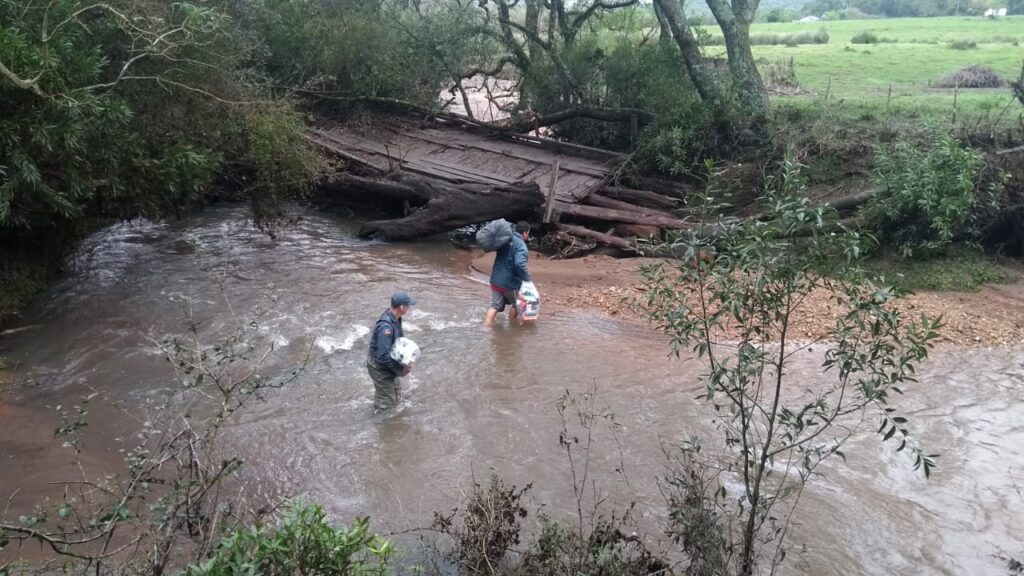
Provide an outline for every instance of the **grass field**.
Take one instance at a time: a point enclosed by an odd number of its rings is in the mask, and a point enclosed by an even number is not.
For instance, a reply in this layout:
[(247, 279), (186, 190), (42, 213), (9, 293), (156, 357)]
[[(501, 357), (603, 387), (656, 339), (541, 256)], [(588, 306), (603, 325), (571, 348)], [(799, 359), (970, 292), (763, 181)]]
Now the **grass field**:
[[(789, 47), (781, 45), (759, 45), (752, 48), (762, 66), (781, 59), (792, 60), (797, 79), (809, 96), (783, 97), (775, 100), (805, 100), (809, 98), (823, 98), (827, 92), (831, 101), (853, 109), (876, 109), (888, 102), (890, 85), (892, 89), (891, 111), (895, 114), (911, 113), (920, 116), (951, 117), (954, 90), (934, 88), (929, 84), (958, 69), (975, 64), (988, 66), (1007, 79), (1016, 79), (1024, 62), (1024, 15), (999, 19), (975, 17), (919, 18), (852, 20), (814, 23), (786, 23), (754, 24), (751, 34), (788, 34), (826, 29), (829, 34), (829, 44), (812, 44)], [(978, 115), (987, 112), (997, 116), (1010, 103), (1011, 95), (1007, 89), (959, 90), (957, 107), (964, 114)], [(851, 44), (854, 36), (866, 30), (890, 41), (876, 44)], [(976, 42), (977, 48), (964, 50), (954, 49), (949, 44), (956, 40)], [(1002, 116), (1015, 118), (1019, 111), (1011, 106)], [(712, 54), (725, 51), (716, 47), (707, 49)], [(715, 27), (708, 27), (709, 34), (720, 33)]]

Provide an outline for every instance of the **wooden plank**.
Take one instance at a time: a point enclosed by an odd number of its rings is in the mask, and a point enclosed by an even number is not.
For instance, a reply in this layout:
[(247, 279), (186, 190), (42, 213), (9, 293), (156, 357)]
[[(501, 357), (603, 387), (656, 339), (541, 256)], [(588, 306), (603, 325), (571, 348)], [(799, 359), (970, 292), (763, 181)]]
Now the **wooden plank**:
[[(488, 142), (484, 140), (468, 143), (466, 147), (514, 158), (537, 164), (548, 164), (551, 154), (544, 154), (537, 156), (532, 156), (500, 144)], [(564, 163), (562, 170), (568, 172), (573, 172), (599, 178), (604, 178), (609, 174), (609, 170), (574, 162), (569, 159), (563, 158)]]
[(515, 180), (496, 173), (477, 169), (477, 168), (463, 164), (457, 164), (440, 159), (432, 156), (422, 158), (423, 162), (434, 164), (461, 171), (470, 174), (502, 183), (509, 184), (514, 182)]
[(423, 157), (413, 159), (412, 162), (438, 168), (482, 183), (503, 184), (510, 184), (515, 181), (498, 175), (490, 174), (475, 170), (461, 165), (457, 165), (432, 158)]
[(560, 166), (559, 160), (556, 160), (551, 173), (551, 180), (547, 196), (546, 204), (543, 222), (548, 223), (551, 221), (554, 204), (555, 193), (557, 189), (557, 185)]
[(466, 146), (457, 142), (448, 142), (426, 136), (421, 130), (416, 132), (411, 132), (405, 133), (405, 136), (427, 142), (436, 144), (445, 148), (459, 150), (465, 150)]
[(381, 172), (382, 169), (367, 160), (352, 154), (332, 144), (323, 141), (307, 134), (303, 137), (308, 141), (332, 153), (352, 162), (371, 169), (376, 172)]

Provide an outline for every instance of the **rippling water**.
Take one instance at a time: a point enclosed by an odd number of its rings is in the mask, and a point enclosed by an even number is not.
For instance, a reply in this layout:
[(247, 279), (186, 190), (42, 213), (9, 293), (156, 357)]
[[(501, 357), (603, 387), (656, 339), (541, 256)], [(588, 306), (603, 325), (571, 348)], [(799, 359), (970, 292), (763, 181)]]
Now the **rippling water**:
[[(554, 405), (564, 391), (598, 390), (598, 406), (609, 407), (621, 427), (618, 446), (605, 434), (594, 454), (594, 477), (612, 505), (640, 504), (640, 526), (656, 538), (664, 508), (655, 480), (664, 470), (660, 444), (711, 431), (707, 409), (696, 401), (699, 367), (691, 360), (669, 360), (667, 343), (650, 332), (591, 314), (545, 311), (537, 327), (479, 329), (489, 289), (469, 271), (469, 256), (444, 244), (389, 245), (355, 239), (355, 224), (310, 212), (275, 242), (254, 231), (240, 208), (207, 211), (188, 226), (148, 223), (119, 224), (89, 238), (78, 253), (71, 273), (49, 292), (27, 320), (33, 327), (6, 338), (3, 352), (31, 381), (0, 395), (0, 498), (22, 486), (12, 508), (23, 507), (49, 493), (46, 482), (60, 477), (69, 460), (52, 439), (55, 403), (69, 403), (92, 389), (130, 408), (167, 385), (169, 374), (155, 341), (182, 330), (186, 305), (210, 332), (259, 306), (265, 309), (258, 336), (275, 347), (270, 365), (283, 369), (301, 362), (310, 348), (315, 354), (301, 380), (254, 407), (231, 429), (231, 441), (250, 461), (249, 474), (284, 490), (309, 493), (341, 521), (369, 513), (384, 531), (427, 525), (433, 512), (458, 505), (471, 478), (484, 479), (493, 469), (513, 484), (535, 483), (530, 502), (558, 518), (576, 513), (568, 468), (557, 444), (561, 424)], [(1024, 555), (1024, 350), (965, 350), (941, 349), (926, 367), (921, 383), (901, 399), (922, 442), (942, 454), (936, 475), (928, 482), (868, 430), (846, 450), (850, 463), (831, 462), (803, 497), (785, 572), (813, 574), (997, 574), (1007, 571), (995, 554)], [(406, 321), (406, 332), (424, 349), (397, 415), (387, 419), (372, 416), (372, 387), (364, 366), (369, 331), (394, 289), (408, 289), (421, 304)], [(93, 405), (86, 445), (86, 463), (98, 472), (118, 465), (119, 437), (130, 433), (134, 424), (108, 404)], [(820, 362), (820, 352), (809, 351), (793, 370), (794, 378), (809, 377)], [(626, 477), (613, 472), (624, 464)]]

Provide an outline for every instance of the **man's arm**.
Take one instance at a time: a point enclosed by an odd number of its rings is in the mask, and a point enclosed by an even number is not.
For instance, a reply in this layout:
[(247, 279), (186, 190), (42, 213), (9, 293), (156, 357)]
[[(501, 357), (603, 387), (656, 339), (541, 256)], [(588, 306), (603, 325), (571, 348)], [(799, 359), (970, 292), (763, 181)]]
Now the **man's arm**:
[(517, 244), (514, 254), (514, 264), (519, 278), (524, 281), (533, 281), (528, 269), (528, 249), (525, 242)]
[(386, 325), (381, 324), (376, 327), (377, 334), (373, 354), (374, 359), (377, 364), (388, 369), (396, 374), (400, 374), (403, 370), (402, 365), (393, 359), (390, 355), (391, 348), (393, 347), (396, 337), (392, 328)]

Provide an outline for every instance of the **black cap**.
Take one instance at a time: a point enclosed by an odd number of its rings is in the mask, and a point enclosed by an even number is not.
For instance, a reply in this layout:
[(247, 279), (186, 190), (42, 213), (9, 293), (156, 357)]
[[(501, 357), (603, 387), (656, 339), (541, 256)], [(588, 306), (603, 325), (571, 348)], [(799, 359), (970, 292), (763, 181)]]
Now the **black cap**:
[(396, 307), (404, 305), (412, 306), (416, 304), (416, 302), (407, 292), (403, 291), (397, 291), (392, 295), (391, 300), (391, 306)]
[(515, 226), (516, 232), (522, 234), (530, 231), (531, 227), (529, 223), (525, 221), (519, 221)]

